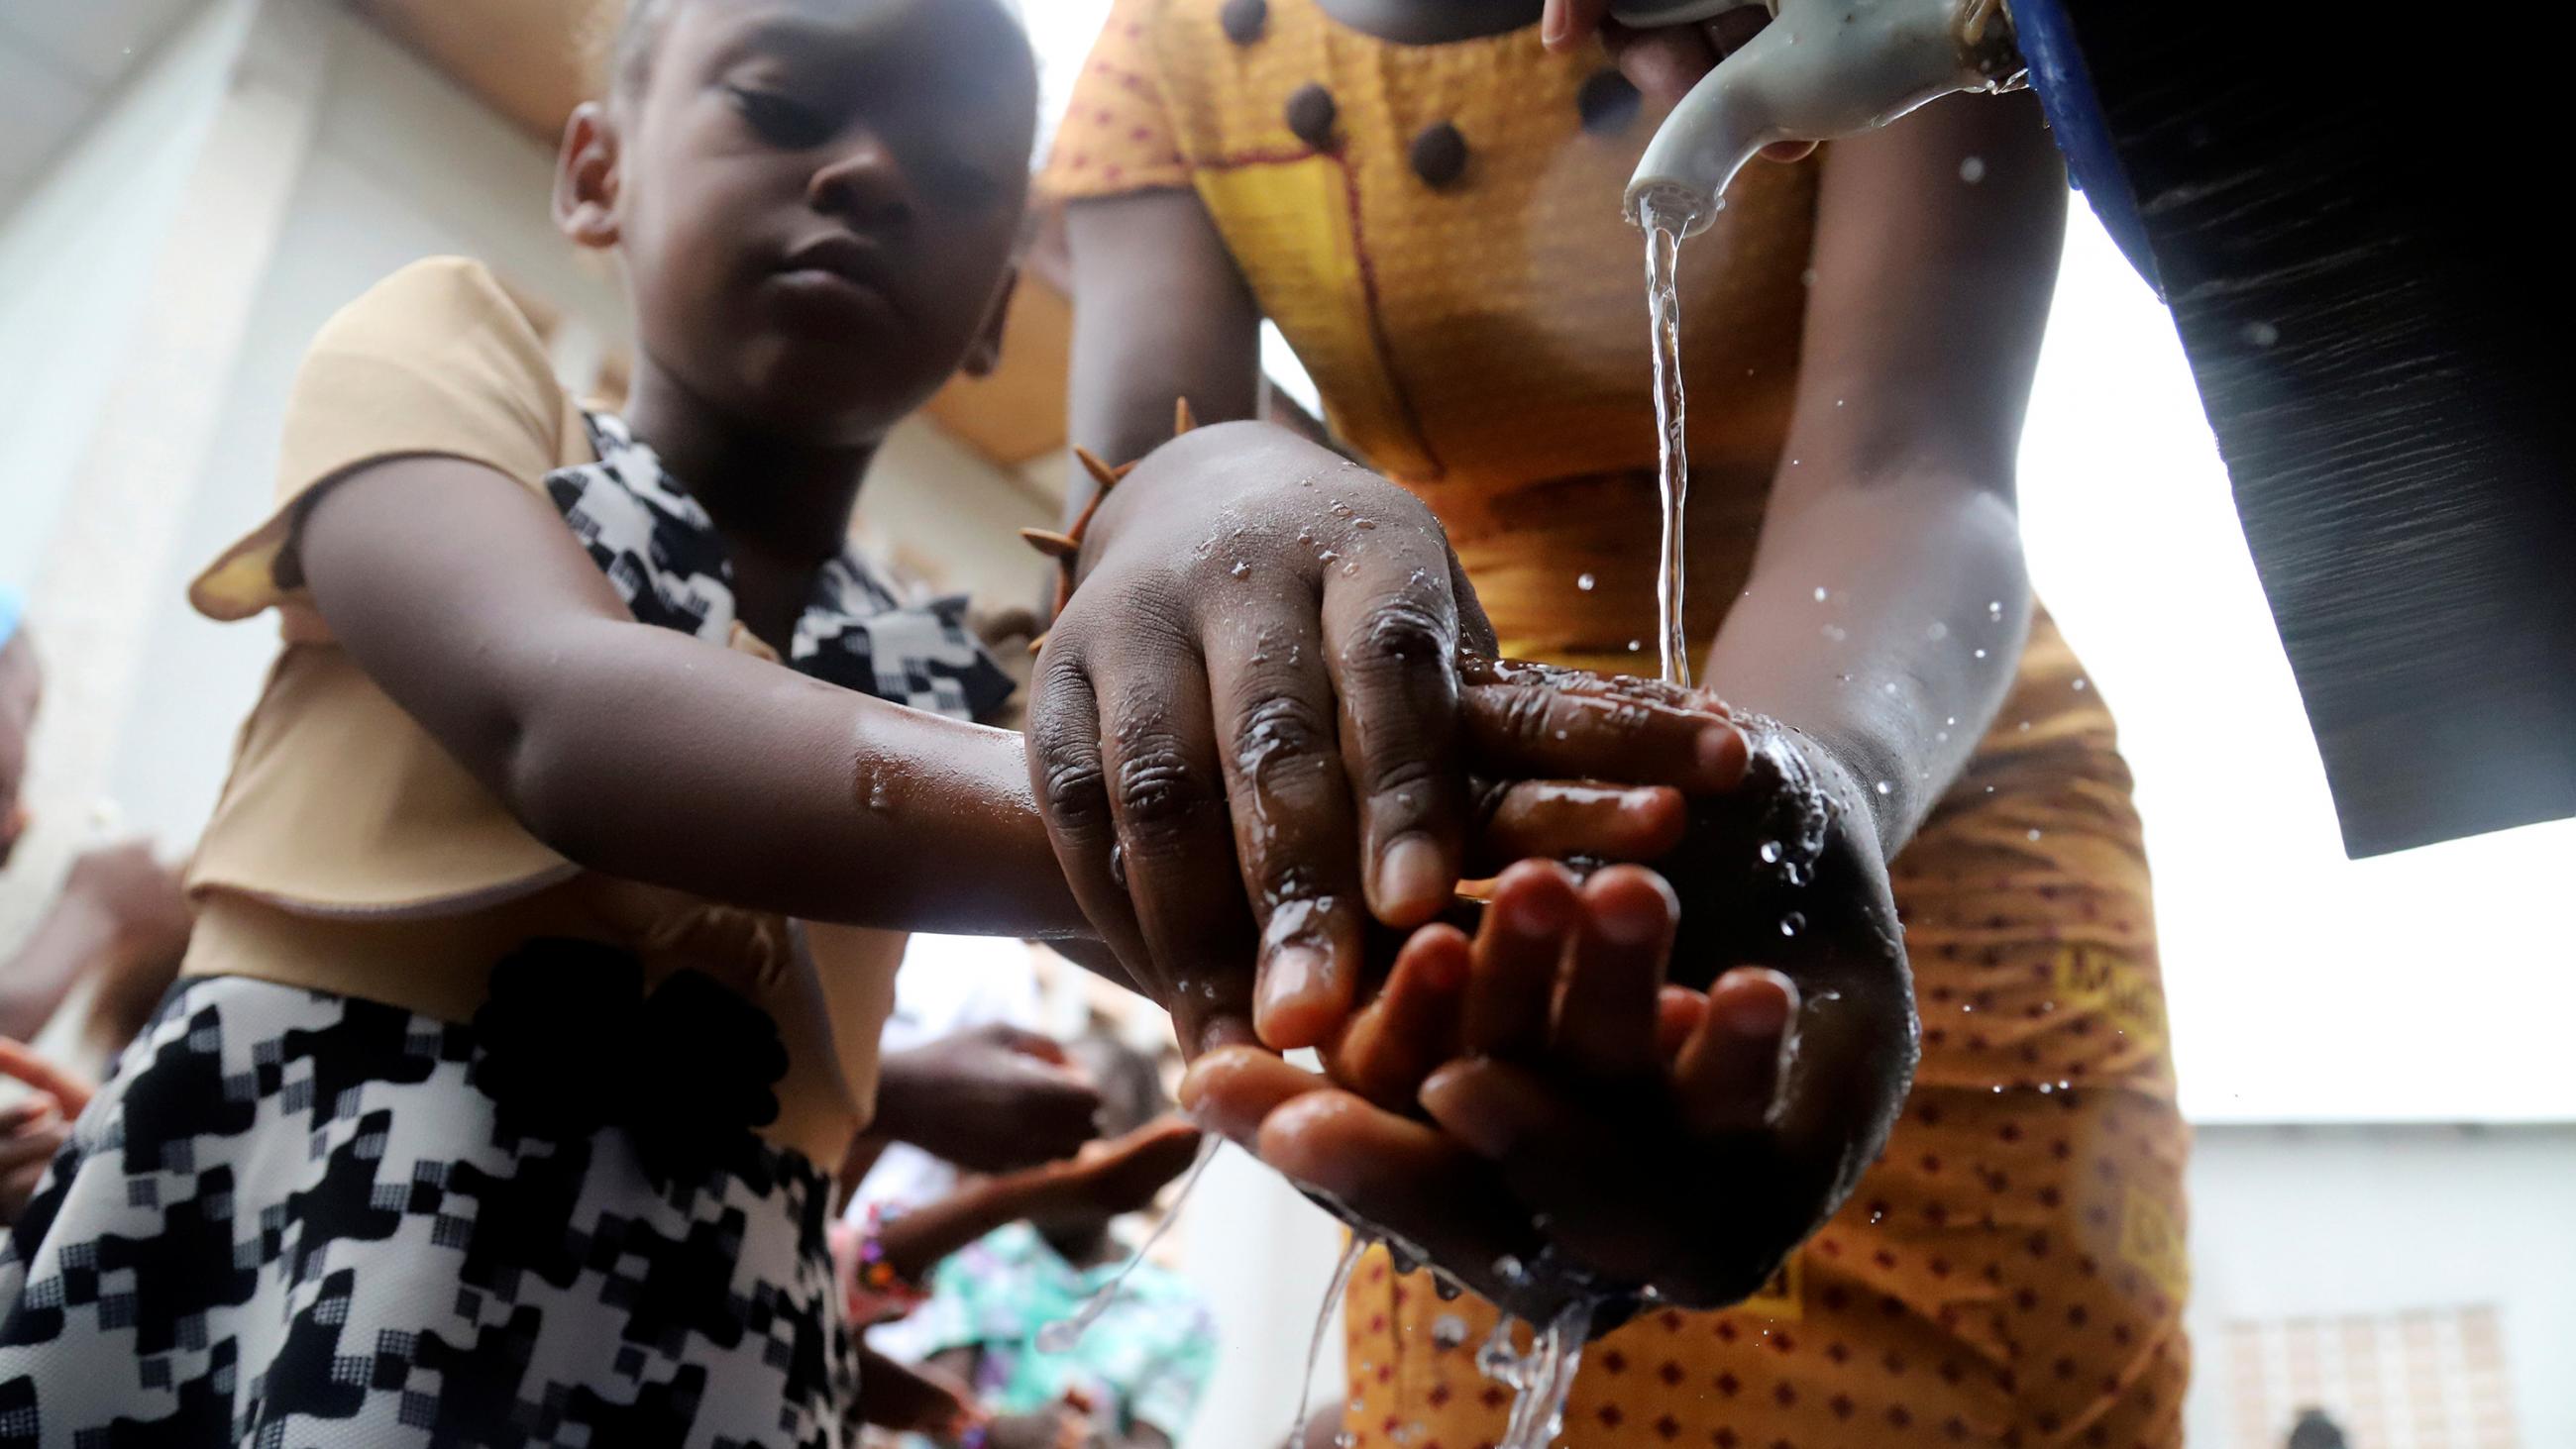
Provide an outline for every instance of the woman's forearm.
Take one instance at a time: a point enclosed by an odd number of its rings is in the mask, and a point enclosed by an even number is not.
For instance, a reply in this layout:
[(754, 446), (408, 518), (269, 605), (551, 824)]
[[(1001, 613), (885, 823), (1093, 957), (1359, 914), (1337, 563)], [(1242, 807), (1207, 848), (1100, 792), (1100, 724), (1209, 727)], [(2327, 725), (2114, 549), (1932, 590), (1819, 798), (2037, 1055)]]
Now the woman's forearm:
[(1883, 852), (1892, 858), (1953, 781), (1992, 721), (2014, 678), (2028, 622), (2030, 596), (2015, 514), (2006, 491), (1939, 476), (1821, 489), (1768, 527), (1748, 591), (1735, 605), (1712, 650), (1705, 681), (1731, 704), (1765, 713), (1814, 736), (1852, 772), (1870, 806)]

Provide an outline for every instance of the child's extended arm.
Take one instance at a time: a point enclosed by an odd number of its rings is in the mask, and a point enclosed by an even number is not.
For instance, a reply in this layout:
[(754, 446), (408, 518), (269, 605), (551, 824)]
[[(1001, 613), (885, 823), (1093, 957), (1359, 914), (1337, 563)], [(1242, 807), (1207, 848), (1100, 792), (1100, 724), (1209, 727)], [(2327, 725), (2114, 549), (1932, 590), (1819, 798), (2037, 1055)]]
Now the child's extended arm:
[(1114, 1214), (1148, 1208), (1161, 1189), (1189, 1168), (1197, 1153), (1201, 1137), (1193, 1127), (1175, 1118), (1150, 1123), (1120, 1138), (1093, 1143), (1071, 1160), (966, 1184), (948, 1196), (890, 1219), (881, 1230), (880, 1241), (888, 1267), (907, 1281), (920, 1282), (945, 1258), (1001, 1227), (1054, 1205), (1080, 1203)]
[(367, 464), (308, 505), (293, 561), (334, 635), (357, 663), (543, 842), (584, 867), (752, 907), (855, 925), (1062, 938), (1086, 931), (1031, 801), (1020, 737), (867, 698), (634, 620), (561, 520), (524, 486), (496, 470), (454, 458), (414, 457)]

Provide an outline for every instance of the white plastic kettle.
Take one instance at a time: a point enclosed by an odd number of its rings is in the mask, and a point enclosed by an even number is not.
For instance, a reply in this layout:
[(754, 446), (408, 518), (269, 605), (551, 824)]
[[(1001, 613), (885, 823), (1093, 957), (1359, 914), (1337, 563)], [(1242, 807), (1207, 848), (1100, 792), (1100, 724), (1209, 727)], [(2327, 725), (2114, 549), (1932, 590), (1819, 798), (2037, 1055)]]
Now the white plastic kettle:
[(1940, 96), (1961, 91), (1999, 89), (2019, 68), (2000, 0), (1627, 0), (1612, 7), (1613, 16), (1633, 29), (1701, 21), (1752, 4), (1767, 4), (1775, 19), (1700, 82), (1673, 111), (1645, 151), (1626, 194), (1626, 207), (1633, 220), (1654, 197), (1659, 218), (1690, 217), (1689, 235), (1711, 225), (1725, 189), (1736, 173), (1766, 145), (1784, 141), (1825, 141), (1877, 128)]

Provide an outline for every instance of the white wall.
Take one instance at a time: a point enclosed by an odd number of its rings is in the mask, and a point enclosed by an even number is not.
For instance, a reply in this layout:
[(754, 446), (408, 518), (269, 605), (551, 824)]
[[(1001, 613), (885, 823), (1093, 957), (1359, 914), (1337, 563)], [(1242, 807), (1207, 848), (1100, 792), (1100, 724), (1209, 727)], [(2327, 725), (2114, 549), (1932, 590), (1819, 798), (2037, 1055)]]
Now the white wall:
[(2279, 1449), (2234, 1443), (2219, 1327), (2230, 1319), (2390, 1314), (2403, 1309), (2498, 1305), (2521, 1443), (2532, 1447), (2576, 1445), (2576, 1197), (2576, 1127), (2234, 1127), (2202, 1129), (2191, 1169), (2193, 1286), (2190, 1322), (2200, 1351), (2187, 1411), (2188, 1442), (2202, 1449)]
[(0, 225), (0, 581), (29, 586), (91, 430), (78, 424), (98, 414), (146, 294), (146, 283), (180, 204), (184, 183), (220, 100), (257, 0), (222, 0), (203, 9)]
[(2035, 582), (2118, 718), (2146, 826), (2184, 1109), (2196, 1120), (2576, 1120), (2576, 1074), (2566, 1070), (2562, 1023), (2576, 1015), (2576, 941), (2564, 927), (2564, 884), (2576, 871), (2576, 821), (2557, 822), (2360, 862), (2345, 860), (2318, 753), (2234, 511), (2231, 491), (2171, 321), (2079, 203), (2021, 454), (2024, 528)]
[(473, 254), (607, 337), (623, 335), (622, 306), (604, 270), (584, 264), (554, 230), (548, 212), (552, 154), (482, 108), (367, 26), (333, 6), (327, 10), (329, 71), (314, 151), (295, 189), (272, 264), (253, 304), (254, 322), (228, 381), (225, 415), (158, 599), (141, 696), (126, 726), (110, 791), (130, 823), (181, 849), (202, 825), (228, 766), (234, 728), (247, 711), (276, 643), (271, 621), (215, 626), (189, 611), (182, 593), (188, 574), (266, 516), (286, 396), (305, 345), (333, 312), (401, 265), (432, 254)]

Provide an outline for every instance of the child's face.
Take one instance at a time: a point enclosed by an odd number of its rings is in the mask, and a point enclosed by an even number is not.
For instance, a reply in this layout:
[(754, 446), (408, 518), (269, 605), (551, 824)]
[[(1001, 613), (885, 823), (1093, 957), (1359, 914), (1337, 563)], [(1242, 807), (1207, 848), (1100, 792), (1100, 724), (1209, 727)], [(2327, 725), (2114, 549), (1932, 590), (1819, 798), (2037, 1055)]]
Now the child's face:
[(1036, 105), (1034, 65), (1018, 27), (990, 0), (684, 0), (670, 8), (644, 74), (602, 123), (609, 155), (597, 219), (627, 260), (642, 349), (690, 391), (722, 411), (804, 441), (866, 442), (927, 400), (976, 346), (1003, 295), (1026, 201)]

